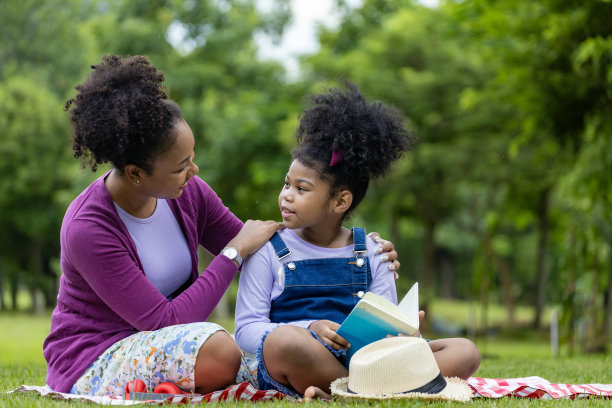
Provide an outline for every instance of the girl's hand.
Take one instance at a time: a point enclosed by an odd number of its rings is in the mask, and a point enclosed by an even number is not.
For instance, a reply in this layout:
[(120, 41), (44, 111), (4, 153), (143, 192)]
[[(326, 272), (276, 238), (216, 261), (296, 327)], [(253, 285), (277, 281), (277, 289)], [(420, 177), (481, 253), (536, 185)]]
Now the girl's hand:
[(419, 316), (419, 328), (413, 336), (418, 337), (422, 337), (420, 331), (420, 327), (422, 327), (423, 322), (425, 314), (426, 313), (422, 310), (420, 310), (418, 314)]
[(247, 220), (239, 232), (227, 245), (235, 247), (243, 258), (255, 252), (269, 240), (276, 231), (283, 228), (284, 224), (282, 222), (254, 220)]
[(377, 253), (381, 253), (382, 261), (390, 261), (389, 270), (396, 272), (396, 280), (397, 278), (397, 271), (400, 267), (399, 261), (397, 261), (398, 253), (394, 249), (394, 244), (390, 241), (380, 238), (380, 234), (376, 232), (372, 232), (367, 235), (380, 245), (377, 249)]
[[(418, 314), (419, 314), (419, 328), (422, 326), (422, 323), (424, 319), (425, 313), (423, 310), (420, 310)], [(411, 336), (416, 337), (422, 337), (420, 332), (420, 328)], [(402, 333), (398, 333), (397, 337), (404, 336), (409, 336), (407, 335)], [(392, 337), (396, 337), (392, 335), (387, 335), (386, 338)]]
[(340, 325), (332, 321), (326, 320), (318, 320), (310, 323), (309, 329), (313, 331), (321, 340), (336, 350), (346, 349), (350, 344), (342, 337), (336, 333), (336, 332)]

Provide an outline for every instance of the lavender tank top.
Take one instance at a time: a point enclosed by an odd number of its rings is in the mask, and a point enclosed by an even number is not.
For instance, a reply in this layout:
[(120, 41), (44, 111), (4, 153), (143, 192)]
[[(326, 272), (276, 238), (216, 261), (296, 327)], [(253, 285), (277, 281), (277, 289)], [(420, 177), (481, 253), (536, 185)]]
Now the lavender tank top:
[(165, 199), (157, 199), (157, 204), (153, 214), (147, 218), (138, 218), (131, 215), (114, 203), (120, 218), (127, 228), (134, 242), (146, 276), (152, 283), (164, 296), (168, 297), (184, 284), (189, 278), (191, 274), (191, 258), (186, 239), (173, 213)]

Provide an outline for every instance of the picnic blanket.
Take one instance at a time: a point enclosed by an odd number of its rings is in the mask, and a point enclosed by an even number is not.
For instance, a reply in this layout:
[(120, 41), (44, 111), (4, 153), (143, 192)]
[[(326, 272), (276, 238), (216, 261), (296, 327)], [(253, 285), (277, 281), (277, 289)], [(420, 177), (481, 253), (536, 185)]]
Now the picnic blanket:
[(500, 379), (472, 377), (468, 379), (468, 383), (475, 392), (474, 397), (498, 398), (506, 396), (539, 399), (571, 399), (597, 397), (612, 398), (612, 384), (582, 384), (578, 385), (566, 384), (554, 384), (543, 378), (535, 376), (520, 378)]
[(164, 400), (146, 401), (140, 401), (126, 400), (122, 397), (114, 396), (95, 396), (97, 397), (56, 392), (45, 386), (33, 386), (23, 385), (8, 393), (26, 393), (30, 392), (38, 394), (44, 397), (58, 399), (93, 402), (102, 405), (122, 405), (151, 404), (157, 405), (171, 403), (175, 404), (186, 403), (196, 404), (201, 403), (221, 401), (235, 401), (240, 400), (245, 401), (256, 402), (282, 399), (293, 402), (294, 398), (280, 392), (271, 390), (268, 391), (258, 390), (252, 386), (249, 382), (243, 382), (222, 390), (199, 396), (192, 396), (188, 395), (172, 397)]
[[(512, 397), (539, 399), (572, 399), (597, 397), (612, 398), (612, 384), (583, 384), (579, 385), (565, 384), (554, 384), (543, 378), (535, 376), (520, 378), (500, 379), (473, 377), (468, 379), (468, 383), (474, 391), (474, 398), (489, 398)], [(276, 391), (264, 391), (255, 389), (250, 383), (244, 382), (220, 391), (216, 391), (202, 396), (192, 397), (187, 395), (174, 397), (166, 400), (146, 401), (134, 401), (126, 400), (121, 397), (94, 397), (56, 392), (47, 387), (23, 385), (8, 393), (22, 393), (33, 392), (45, 397), (70, 400), (88, 401), (103, 405), (133, 405), (138, 404), (189, 403), (193, 404), (220, 401), (234, 401), (239, 400), (257, 402), (281, 399), (293, 402), (298, 401), (292, 397)]]

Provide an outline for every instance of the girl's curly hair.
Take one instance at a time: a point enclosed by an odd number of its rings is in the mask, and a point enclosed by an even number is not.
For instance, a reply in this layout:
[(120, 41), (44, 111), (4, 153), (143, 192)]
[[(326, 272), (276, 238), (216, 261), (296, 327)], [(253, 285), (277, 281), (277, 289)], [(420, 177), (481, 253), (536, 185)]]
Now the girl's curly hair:
[(77, 95), (66, 102), (64, 110), (68, 111), (73, 130), (73, 148), (75, 158), (81, 158), (95, 172), (99, 164), (110, 162), (121, 173), (127, 164), (133, 164), (150, 174), (153, 162), (173, 141), (171, 131), (182, 116), (177, 104), (169, 100), (163, 85), (164, 73), (151, 65), (146, 56), (136, 56), (125, 58), (115, 55), (103, 56), (101, 64), (91, 66), (93, 70), (82, 84), (76, 86)]
[(331, 89), (328, 93), (312, 96), (313, 106), (302, 112), (297, 133), (298, 147), (292, 151), (293, 158), (312, 168), (324, 179), (331, 183), (330, 197), (342, 189), (347, 189), (353, 193), (353, 202), (345, 216), (355, 209), (365, 196), (370, 180), (384, 175), (389, 169), (393, 161), (399, 159), (404, 151), (409, 150), (416, 139), (413, 133), (404, 128), (402, 115), (394, 108), (377, 101), (369, 103), (354, 84), (345, 81), (343, 88)]

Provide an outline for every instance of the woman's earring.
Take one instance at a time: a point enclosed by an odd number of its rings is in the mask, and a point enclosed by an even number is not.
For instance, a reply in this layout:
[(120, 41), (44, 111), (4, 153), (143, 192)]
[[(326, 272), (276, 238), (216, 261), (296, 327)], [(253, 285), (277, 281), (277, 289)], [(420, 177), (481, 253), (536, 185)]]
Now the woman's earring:
[(138, 178), (136, 181), (136, 184), (139, 184), (140, 182), (140, 181)]

